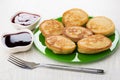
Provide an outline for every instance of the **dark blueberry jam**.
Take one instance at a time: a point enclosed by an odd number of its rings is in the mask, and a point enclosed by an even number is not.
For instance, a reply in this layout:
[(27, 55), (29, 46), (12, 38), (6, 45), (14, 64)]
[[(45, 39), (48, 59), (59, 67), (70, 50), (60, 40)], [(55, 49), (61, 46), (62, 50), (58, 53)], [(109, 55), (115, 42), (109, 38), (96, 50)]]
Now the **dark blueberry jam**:
[(16, 23), (21, 25), (26, 26), (33, 24), (37, 21), (40, 16), (35, 14), (25, 13), (27, 12), (23, 12), (19, 13), (13, 17), (12, 22), (12, 23)]
[(7, 47), (11, 47), (22, 46), (26, 46), (30, 44), (32, 40), (32, 38), (30, 34), (31, 33), (25, 32), (21, 32), (19, 33), (13, 34), (9, 34), (4, 36), (4, 41)]

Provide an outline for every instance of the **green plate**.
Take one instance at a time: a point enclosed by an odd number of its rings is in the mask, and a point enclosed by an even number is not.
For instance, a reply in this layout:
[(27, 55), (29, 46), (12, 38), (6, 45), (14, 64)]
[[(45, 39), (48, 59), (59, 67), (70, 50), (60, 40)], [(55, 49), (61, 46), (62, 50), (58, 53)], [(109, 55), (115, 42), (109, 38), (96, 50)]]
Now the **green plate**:
[[(71, 54), (65, 54), (67, 55), (63, 54), (55, 54), (49, 49), (45, 46), (45, 40), (44, 36), (43, 36), (38, 28), (37, 28), (34, 33), (34, 44), (36, 48), (40, 51), (40, 53), (45, 55), (46, 56), (58, 61), (72, 63), (87, 63), (100, 60), (114, 53), (115, 53), (116, 50), (118, 46), (119, 40), (119, 34), (117, 30), (115, 30), (115, 33), (107, 38), (110, 38), (112, 41), (112, 45), (109, 50), (104, 51), (96, 54), (84, 54), (80, 53), (76, 50)], [(60, 18), (57, 18), (57, 20), (61, 22), (61, 18), (62, 20), (61, 16)], [(89, 18), (91, 18), (90, 16)]]

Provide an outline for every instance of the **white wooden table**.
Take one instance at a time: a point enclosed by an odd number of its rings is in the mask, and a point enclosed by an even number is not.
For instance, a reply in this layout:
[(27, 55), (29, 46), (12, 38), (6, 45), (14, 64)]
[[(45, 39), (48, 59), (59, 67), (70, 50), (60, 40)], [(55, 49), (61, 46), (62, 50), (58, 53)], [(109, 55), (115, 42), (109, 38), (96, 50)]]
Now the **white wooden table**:
[[(22, 69), (8, 62), (7, 59), (10, 54), (11, 53), (7, 52), (0, 46), (0, 80), (120, 80), (120, 49), (119, 49), (112, 55), (103, 60), (87, 64), (69, 64), (56, 61), (49, 58), (38, 52), (34, 47), (34, 45), (30, 51), (16, 54), (13, 54), (20, 58), (26, 60), (30, 61), (39, 62), (50, 63), (67, 65), (76, 66), (87, 67), (96, 68), (100, 68), (104, 69), (106, 73), (102, 75), (95, 74), (91, 74), (79, 72), (72, 72), (68, 71), (58, 70), (43, 68), (39, 68), (32, 70), (28, 70)], [(15, 30), (13, 26), (10, 23), (10, 19), (12, 15), (19, 11), (25, 11), (40, 14), (42, 18), (41, 17), (41, 21), (45, 20), (46, 19), (55, 18), (61, 16), (63, 12), (69, 9), (74, 8), (80, 8), (84, 10), (90, 15), (95, 16), (99, 15), (106, 16), (112, 19), (116, 26), (116, 28), (120, 33), (120, 27), (119, 29), (120, 23), (120, 8), (119, 10), (120, 5), (120, 1), (118, 0), (0, 0), (0, 35), (4, 33), (5, 32), (13, 31)]]

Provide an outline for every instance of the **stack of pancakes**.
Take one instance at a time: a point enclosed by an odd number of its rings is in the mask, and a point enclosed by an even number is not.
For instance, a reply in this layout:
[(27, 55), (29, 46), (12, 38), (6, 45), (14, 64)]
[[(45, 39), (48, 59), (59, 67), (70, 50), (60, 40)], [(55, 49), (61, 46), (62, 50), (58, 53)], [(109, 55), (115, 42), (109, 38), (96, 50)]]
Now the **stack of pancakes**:
[[(87, 13), (86, 12), (82, 10), (77, 8), (74, 8), (64, 12), (62, 18), (62, 22), (60, 22), (54, 19), (51, 19), (43, 21), (40, 25), (39, 28), (41, 32), (45, 38), (45, 42), (46, 46), (54, 52), (54, 53), (59, 54), (68, 54), (72, 53), (77, 47), (78, 52), (80, 53), (89, 54), (93, 54), (101, 52), (106, 50), (110, 48), (112, 44), (112, 41), (108, 38), (106, 37), (113, 34), (115, 30), (115, 26), (113, 22), (109, 18), (102, 16), (98, 16), (94, 17), (91, 19), (87, 18), (89, 17)], [(85, 25), (86, 23), (86, 26), (82, 26)]]

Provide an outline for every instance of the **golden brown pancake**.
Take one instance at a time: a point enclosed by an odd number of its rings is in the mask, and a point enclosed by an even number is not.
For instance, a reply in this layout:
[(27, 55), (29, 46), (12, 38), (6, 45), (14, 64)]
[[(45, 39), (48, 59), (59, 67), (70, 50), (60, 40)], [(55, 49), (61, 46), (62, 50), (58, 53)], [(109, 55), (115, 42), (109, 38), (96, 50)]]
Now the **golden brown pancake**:
[(89, 30), (87, 28), (76, 26), (72, 26), (74, 27), (65, 27), (63, 33), (66, 37), (70, 38), (72, 41), (77, 42), (79, 40), (92, 35), (94, 34)]
[(101, 52), (106, 50), (110, 48), (112, 44), (112, 41), (108, 38), (103, 35), (99, 34), (95, 34), (97, 35), (93, 35), (83, 39), (79, 40), (77, 44), (78, 46), (78, 52), (86, 54), (93, 54)]
[(46, 20), (41, 23), (39, 27), (40, 30), (45, 37), (47, 37), (53, 35), (58, 35), (62, 34), (64, 27), (62, 23), (56, 20), (52, 19), (48, 20)]
[(62, 20), (62, 21), (65, 26), (65, 27), (78, 26), (84, 25), (88, 20), (88, 14), (84, 11), (82, 9), (74, 8), (72, 9), (71, 9), (63, 13)]
[(87, 24), (87, 28), (88, 28), (96, 34), (102, 34), (108, 36), (114, 33), (115, 29), (115, 26), (113, 22), (111, 22), (113, 21), (108, 18), (103, 16), (98, 16), (96, 17), (95, 17), (89, 20)]
[(46, 38), (45, 42), (46, 46), (54, 52), (54, 53), (59, 54), (68, 54), (72, 53), (75, 49), (76, 47), (75, 43), (71, 40), (63, 36), (59, 35), (55, 36), (50, 36)]

